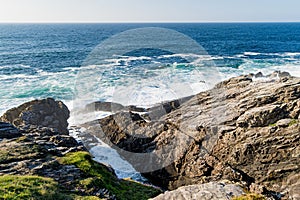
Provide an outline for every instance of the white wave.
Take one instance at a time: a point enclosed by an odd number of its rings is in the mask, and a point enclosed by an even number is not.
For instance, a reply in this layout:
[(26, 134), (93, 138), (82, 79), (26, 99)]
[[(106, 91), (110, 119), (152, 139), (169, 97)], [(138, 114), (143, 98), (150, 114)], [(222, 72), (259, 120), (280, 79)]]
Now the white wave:
[(140, 176), (139, 180), (140, 178), (141, 180), (141, 175), (133, 168), (131, 164), (121, 158), (117, 151), (113, 149), (101, 141), (100, 140), (101, 143), (95, 147), (91, 148), (90, 152), (95, 158), (95, 160), (101, 163), (105, 163), (109, 165), (114, 169), (116, 174), (118, 178), (131, 178), (135, 179), (136, 176)]
[(261, 55), (261, 53), (255, 52), (244, 52), (244, 55), (249, 56), (254, 56)]
[(283, 65), (278, 65), (270, 67), (270, 69), (266, 70), (268, 73), (272, 73), (274, 71), (284, 71), (289, 72), (292, 76), (299, 77), (300, 77), (300, 64), (298, 65), (290, 64), (287, 64)]
[(13, 75), (0, 75), (0, 80), (4, 81), (5, 80), (11, 80), (15, 81), (15, 79), (36, 79), (40, 77), (36, 75), (20, 74), (15, 74)]
[[(116, 174), (118, 178), (122, 179), (123, 178), (131, 178), (134, 180), (141, 181), (145, 181), (145, 179), (134, 169), (132, 165), (125, 160), (121, 158), (117, 151), (112, 148), (108, 145), (101, 141), (99, 138), (95, 137), (95, 139), (98, 141), (92, 144), (95, 146), (90, 149), (90, 152), (94, 158), (95, 161), (106, 164), (110, 166), (114, 169)], [(71, 136), (75, 138), (77, 140), (81, 141), (81, 139), (80, 135), (86, 131), (86, 129), (82, 127), (70, 127), (69, 131)]]
[(192, 57), (197, 58), (201, 57), (205, 58), (206, 57), (210, 57), (210, 55), (206, 54), (201, 54), (203, 55), (191, 53), (180, 54), (182, 53), (178, 53), (176, 54), (171, 54), (158, 56), (158, 58), (165, 58), (180, 57), (185, 58)]
[(245, 53), (236, 55), (237, 57), (250, 56), (264, 55), (265, 56), (271, 56), (286, 57), (291, 57), (300, 56), (300, 52), (289, 52), (273, 53), (267, 53), (251, 52), (243, 52)]
[(252, 60), (245, 60), (245, 63), (239, 66), (239, 68), (221, 67), (219, 70), (223, 77), (223, 79), (226, 79), (234, 77), (241, 75), (244, 75), (252, 73), (255, 74), (259, 72), (261, 72), (265, 75), (271, 74), (275, 71), (284, 71), (289, 72), (292, 76), (299, 77), (300, 77), (300, 63), (298, 64), (293, 64), (295, 63), (288, 64), (284, 63), (280, 65), (269, 64), (263, 63), (256, 63)]
[(281, 55), (286, 56), (290, 56), (291, 57), (300, 56), (300, 52), (286, 52)]
[(152, 60), (152, 58), (151, 57), (143, 56), (137, 56), (139, 57), (133, 56), (118, 56), (118, 58), (105, 59), (104, 61), (108, 63), (109, 64), (118, 65), (122, 63), (120, 62), (124, 62), (126, 66), (130, 62), (140, 60)]
[(211, 55), (205, 54), (194, 54), (190, 53), (192, 54), (174, 54), (158, 56), (157, 58), (169, 58), (180, 57), (186, 59), (187, 59), (191, 62), (189, 63), (192, 64), (198, 63), (202, 61), (210, 61), (224, 59), (224, 57), (222, 56)]
[(80, 67), (66, 67), (64, 68), (63, 69), (63, 70), (68, 71), (76, 72), (80, 70)]
[(97, 119), (101, 119), (108, 116), (112, 114), (111, 112), (96, 111), (92, 112), (86, 112), (86, 113), (75, 111), (77, 110), (71, 110), (70, 117), (68, 120), (68, 122), (70, 126), (83, 124), (87, 122), (93, 121)]
[(19, 64), (15, 64), (17, 65), (8, 65), (0, 66), (0, 69), (26, 69), (33, 68), (31, 66), (27, 65)]

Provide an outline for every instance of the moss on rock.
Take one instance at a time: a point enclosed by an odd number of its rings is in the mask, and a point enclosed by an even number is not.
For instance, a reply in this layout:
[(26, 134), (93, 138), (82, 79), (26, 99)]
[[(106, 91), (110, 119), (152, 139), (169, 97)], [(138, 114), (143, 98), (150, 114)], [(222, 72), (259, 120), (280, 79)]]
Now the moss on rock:
[(251, 193), (250, 193), (237, 197), (235, 197), (231, 200), (266, 200), (266, 199), (263, 195)]
[(21, 199), (43, 199), (47, 200), (54, 199), (73, 199), (70, 195), (62, 192), (58, 185), (53, 179), (36, 176), (27, 176), (9, 175), (0, 176), (0, 195), (1, 199), (12, 199), (16, 200)]
[(78, 188), (82, 188), (86, 189), (90, 188), (94, 189), (95, 188), (105, 188), (109, 190), (117, 199), (124, 200), (130, 199), (131, 200), (137, 200), (148, 199), (156, 196), (162, 192), (158, 189), (129, 180), (120, 180), (111, 172), (105, 166), (93, 161), (91, 155), (87, 152), (82, 151), (80, 152), (76, 152), (70, 153), (58, 159), (61, 164), (70, 165), (74, 165), (76, 166), (85, 173), (87, 177), (78, 181)]

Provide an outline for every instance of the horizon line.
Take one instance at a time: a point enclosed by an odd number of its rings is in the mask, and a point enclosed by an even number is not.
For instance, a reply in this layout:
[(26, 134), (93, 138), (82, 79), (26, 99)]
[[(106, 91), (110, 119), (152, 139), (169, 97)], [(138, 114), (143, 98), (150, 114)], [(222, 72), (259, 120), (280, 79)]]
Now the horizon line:
[(4, 22), (6, 21), (0, 21), (0, 24), (150, 24), (157, 23), (155, 24), (178, 23), (226, 23), (300, 23), (300, 21), (10, 21)]

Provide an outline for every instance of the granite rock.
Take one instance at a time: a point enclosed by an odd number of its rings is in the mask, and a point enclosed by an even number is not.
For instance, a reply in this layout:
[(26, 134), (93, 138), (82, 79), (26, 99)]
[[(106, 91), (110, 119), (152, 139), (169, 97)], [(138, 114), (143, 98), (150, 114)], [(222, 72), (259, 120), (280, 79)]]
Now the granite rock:
[[(264, 188), (264, 195), (285, 199), (291, 198), (290, 194), (297, 195), (295, 191), (299, 184), (289, 185), (289, 180), (296, 180), (300, 172), (300, 156), (299, 152), (300, 128), (299, 118), (300, 108), (300, 79), (283, 72), (276, 72), (262, 79), (254, 79), (254, 75), (245, 75), (229, 79), (218, 84), (212, 89), (198, 94), (176, 106), (176, 108), (167, 111), (155, 118), (146, 119), (136, 113), (126, 112), (120, 112), (100, 120), (87, 123), (83, 125), (91, 134), (95, 135), (113, 147), (138, 170), (142, 172), (153, 183), (171, 190), (187, 185), (200, 184), (226, 179), (240, 183), (249, 190), (252, 183)], [(151, 170), (150, 166), (156, 166), (161, 168)], [(143, 155), (139, 157), (139, 153)]]

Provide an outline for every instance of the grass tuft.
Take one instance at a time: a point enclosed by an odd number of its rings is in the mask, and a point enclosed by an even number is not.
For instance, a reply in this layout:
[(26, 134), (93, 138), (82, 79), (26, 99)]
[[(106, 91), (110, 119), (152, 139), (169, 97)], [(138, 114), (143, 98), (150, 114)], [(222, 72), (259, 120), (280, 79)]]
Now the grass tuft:
[(70, 196), (61, 192), (60, 189), (55, 181), (51, 179), (37, 176), (27, 176), (9, 175), (0, 176), (0, 199), (5, 199), (9, 200), (12, 199), (16, 200), (27, 199), (31, 199), (36, 200), (34, 199), (55, 200), (65, 200), (72, 199)]
[(287, 125), (291, 126), (298, 123), (298, 120), (294, 119), (292, 119), (290, 123)]
[(233, 197), (232, 200), (266, 200), (266, 199), (263, 195), (251, 193), (250, 193), (237, 197)]
[(82, 151), (80, 152), (76, 152), (70, 153), (61, 158), (58, 159), (61, 164), (71, 165), (75, 165), (84, 172), (87, 176), (87, 178), (80, 180), (78, 184), (78, 188), (85, 188), (86, 190), (90, 189), (99, 188), (105, 188), (107, 189), (120, 200), (139, 200), (148, 199), (156, 196), (162, 192), (158, 189), (135, 182), (134, 181), (122, 180), (117, 179), (106, 167), (92, 160), (91, 155), (87, 152)]

